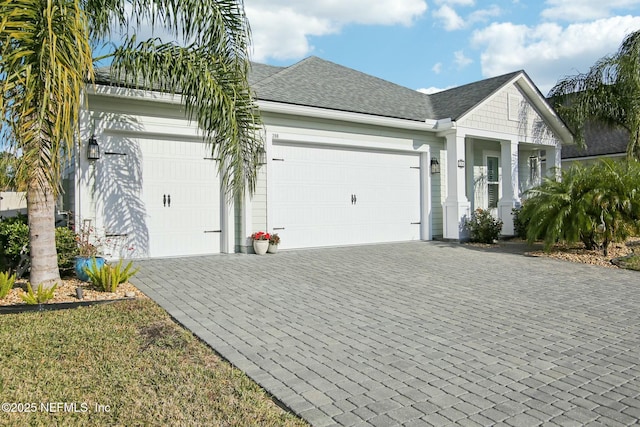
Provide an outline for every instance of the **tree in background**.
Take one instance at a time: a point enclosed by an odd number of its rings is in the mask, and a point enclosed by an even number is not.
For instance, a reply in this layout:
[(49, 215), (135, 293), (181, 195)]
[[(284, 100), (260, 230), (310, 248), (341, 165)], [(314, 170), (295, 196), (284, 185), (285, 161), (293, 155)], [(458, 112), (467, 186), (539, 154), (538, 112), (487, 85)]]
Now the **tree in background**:
[[(215, 157), (223, 159), (219, 164), (223, 184), (229, 195), (253, 192), (262, 143), (258, 131), (260, 124), (247, 81), (249, 28), (241, 1), (225, 0), (0, 0), (0, 112), (3, 118), (1, 131), (10, 135), (10, 148), (21, 154), (16, 170), (16, 183), (27, 195), (31, 253), (31, 283), (50, 285), (59, 280), (54, 233), (55, 201), (61, 190), (61, 166), (79, 137), (78, 120), (85, 84), (94, 79), (94, 46), (112, 47), (112, 51), (101, 55), (100, 59), (110, 58), (113, 77), (143, 88), (158, 88), (170, 93), (181, 93), (188, 117), (198, 123)], [(186, 47), (155, 38), (138, 42), (135, 33), (146, 23), (162, 29), (177, 40), (188, 40)], [(116, 35), (112, 32), (124, 34), (118, 46), (104, 43)]]
[(584, 124), (591, 123), (612, 127), (621, 127), (629, 133), (629, 142), (627, 148), (627, 159), (640, 159), (640, 88), (640, 30), (627, 35), (617, 53), (600, 59), (586, 73), (562, 78), (551, 90), (548, 96), (554, 100), (554, 106), (567, 125), (574, 131), (577, 143), (584, 146)]
[(15, 183), (15, 173), (17, 161), (16, 157), (12, 153), (5, 151), (0, 152), (0, 191), (14, 191), (16, 186)]

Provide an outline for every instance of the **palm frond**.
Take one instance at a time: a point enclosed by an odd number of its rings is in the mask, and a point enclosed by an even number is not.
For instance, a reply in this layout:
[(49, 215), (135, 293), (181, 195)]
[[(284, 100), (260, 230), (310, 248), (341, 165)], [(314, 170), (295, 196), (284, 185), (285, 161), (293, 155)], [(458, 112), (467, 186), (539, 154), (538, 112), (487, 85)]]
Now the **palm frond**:
[(79, 2), (71, 0), (57, 1), (22, 0), (0, 0), (0, 9), (0, 74), (4, 77), (1, 81), (0, 111), (13, 135), (12, 144), (23, 152), (23, 159), (19, 164), (16, 175), (23, 185), (28, 182), (42, 186), (51, 186), (56, 192), (59, 188), (60, 180), (61, 155), (68, 154), (78, 131), (78, 117), (83, 92), (87, 79), (93, 79), (93, 74), (87, 17)]

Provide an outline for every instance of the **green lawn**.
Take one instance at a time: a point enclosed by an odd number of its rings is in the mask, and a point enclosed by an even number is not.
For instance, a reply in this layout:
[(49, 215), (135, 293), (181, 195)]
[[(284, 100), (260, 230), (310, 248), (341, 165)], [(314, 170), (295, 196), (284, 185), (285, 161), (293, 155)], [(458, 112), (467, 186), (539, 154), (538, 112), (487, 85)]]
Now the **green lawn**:
[[(3, 405), (0, 424), (5, 425), (185, 425), (304, 426), (303, 421), (278, 407), (263, 390), (241, 372), (222, 360), (202, 342), (170, 319), (166, 312), (149, 300), (138, 300), (63, 311), (0, 315), (0, 402), (15, 403), (11, 406)], [(6, 410), (36, 411), (29, 413), (11, 413)]]

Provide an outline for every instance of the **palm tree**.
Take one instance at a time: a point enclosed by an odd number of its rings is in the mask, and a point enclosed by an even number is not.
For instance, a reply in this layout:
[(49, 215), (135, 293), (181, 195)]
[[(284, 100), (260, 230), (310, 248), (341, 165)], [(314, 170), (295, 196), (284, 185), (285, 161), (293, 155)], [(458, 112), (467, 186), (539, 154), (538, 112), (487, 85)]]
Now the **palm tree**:
[(640, 104), (638, 100), (640, 96), (640, 30), (630, 34), (625, 38), (616, 54), (604, 57), (597, 61), (587, 73), (568, 76), (560, 80), (550, 91), (549, 97), (553, 99), (558, 113), (575, 133), (577, 143), (583, 145), (585, 124), (592, 123), (613, 127), (621, 127), (629, 133), (629, 142), (627, 148), (627, 159), (640, 159)]
[[(4, 120), (4, 132), (11, 134), (12, 149), (21, 155), (16, 177), (21, 188), (27, 191), (31, 254), (31, 283), (50, 285), (59, 279), (54, 236), (55, 201), (60, 191), (61, 166), (78, 140), (78, 117), (86, 83), (94, 80), (93, 64), (95, 59), (110, 59), (114, 77), (145, 88), (153, 87), (172, 93), (180, 93), (185, 104), (188, 117), (198, 123), (215, 156), (222, 159), (219, 165), (223, 183), (229, 196), (254, 190), (261, 146), (257, 110), (247, 82), (249, 29), (241, 0), (0, 0), (0, 111)], [(188, 40), (186, 47), (156, 39), (138, 41), (135, 33), (144, 23), (161, 27), (177, 40)], [(122, 39), (117, 46), (104, 43), (113, 36), (112, 31), (122, 31)], [(93, 59), (93, 52), (106, 46), (112, 46), (112, 52)]]
[(610, 243), (623, 241), (640, 231), (640, 163), (636, 161), (621, 161), (603, 160), (598, 163), (588, 167), (577, 164), (562, 172), (562, 180), (546, 178), (541, 185), (528, 191), (526, 200), (518, 215), (519, 219), (527, 224), (527, 239), (530, 243), (543, 238), (546, 251), (557, 241), (571, 243), (581, 241), (590, 250), (601, 248), (607, 256)]

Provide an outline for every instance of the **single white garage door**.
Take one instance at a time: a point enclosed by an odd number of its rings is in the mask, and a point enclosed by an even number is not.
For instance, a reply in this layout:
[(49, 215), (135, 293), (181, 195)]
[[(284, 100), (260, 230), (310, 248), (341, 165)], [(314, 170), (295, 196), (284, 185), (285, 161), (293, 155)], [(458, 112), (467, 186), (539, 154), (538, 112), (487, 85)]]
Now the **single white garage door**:
[(296, 248), (416, 240), (420, 239), (420, 175), (418, 155), (393, 152), (384, 152), (289, 144), (273, 144), (269, 203), (271, 207), (271, 227), (280, 235), (282, 248)]
[(132, 257), (165, 257), (209, 254), (220, 252), (221, 229), (220, 224), (220, 186), (215, 162), (204, 143), (186, 140), (178, 141), (158, 137), (144, 138), (129, 135), (109, 135), (102, 151), (102, 156), (97, 165), (98, 186), (101, 190), (107, 238), (121, 255), (129, 251)]

